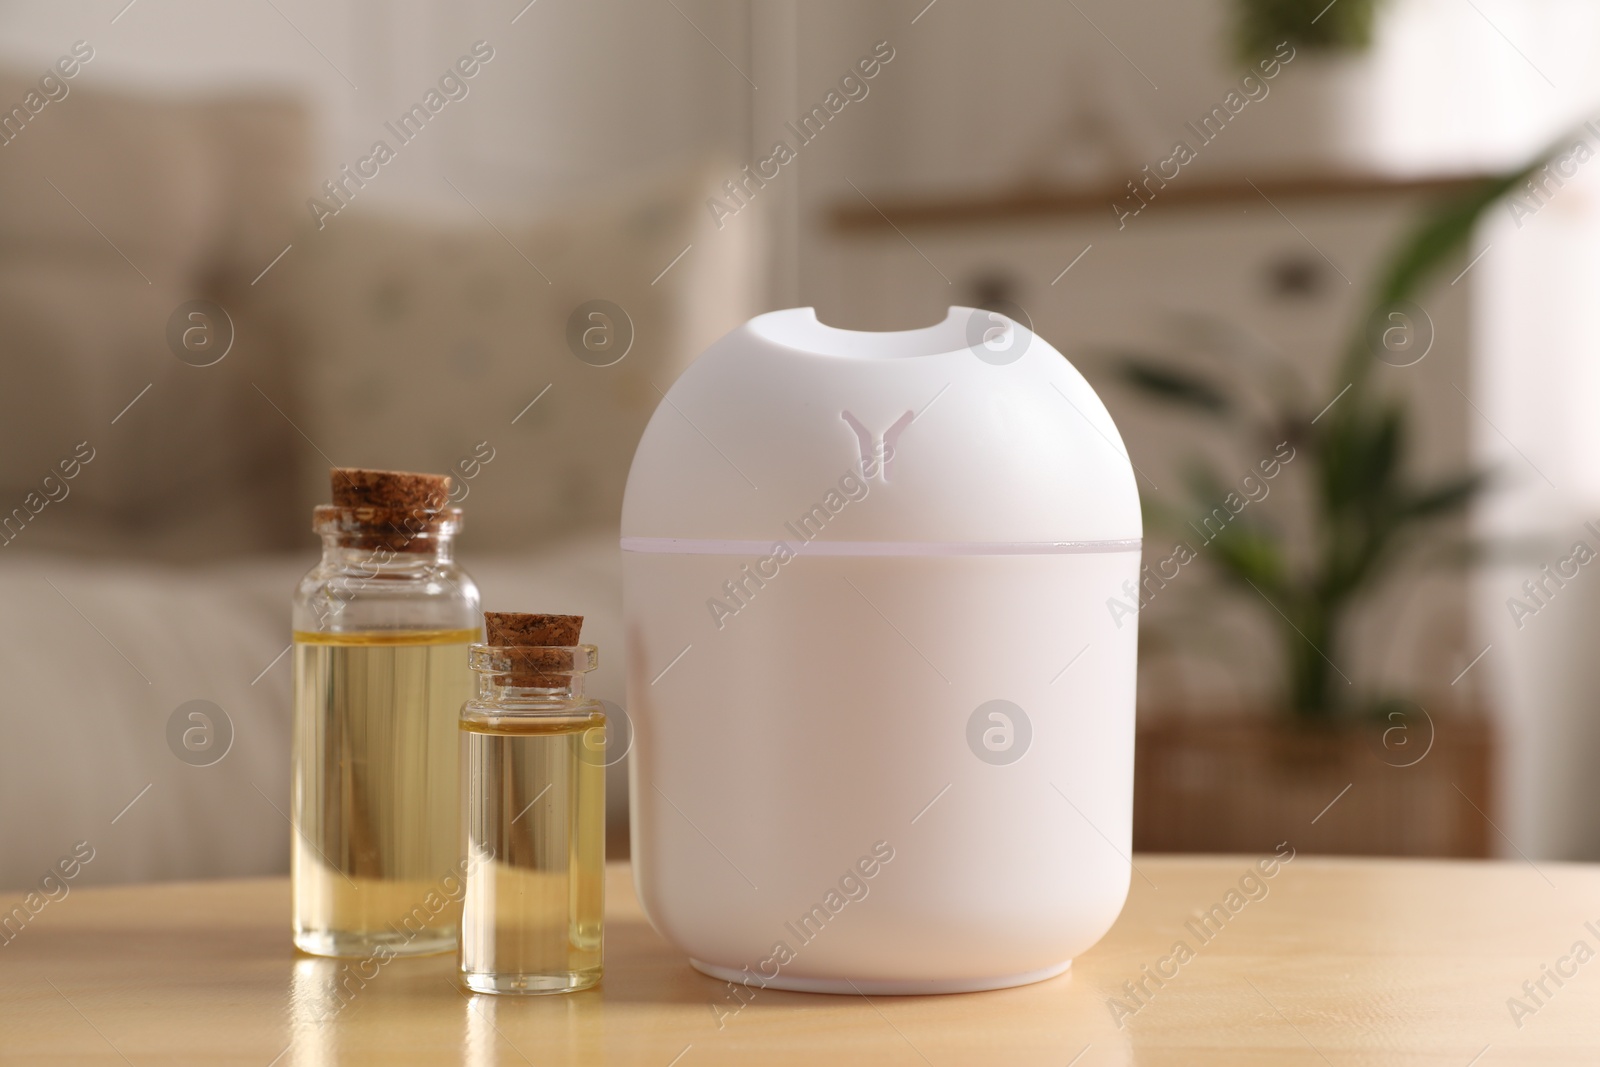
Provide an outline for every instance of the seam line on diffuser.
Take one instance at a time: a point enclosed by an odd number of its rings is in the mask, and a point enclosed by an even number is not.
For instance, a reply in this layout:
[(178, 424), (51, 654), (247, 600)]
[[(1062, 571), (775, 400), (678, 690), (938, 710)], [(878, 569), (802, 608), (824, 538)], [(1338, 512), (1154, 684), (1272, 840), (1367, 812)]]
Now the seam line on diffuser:
[(658, 537), (622, 537), (621, 548), (624, 552), (655, 554), (727, 555), (732, 556), (765, 555), (782, 543), (797, 555), (850, 556), (968, 556), (1082, 554), (1136, 552), (1141, 549), (1142, 539), (1041, 542), (924, 542), (902, 541), (799, 541), (792, 539), (752, 540), (668, 538)]

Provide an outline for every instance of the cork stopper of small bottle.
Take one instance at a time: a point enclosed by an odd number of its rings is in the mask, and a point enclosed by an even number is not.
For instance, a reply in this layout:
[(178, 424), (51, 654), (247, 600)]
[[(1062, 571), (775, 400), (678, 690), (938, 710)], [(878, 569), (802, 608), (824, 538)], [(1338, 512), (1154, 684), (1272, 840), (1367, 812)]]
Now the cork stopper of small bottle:
[(566, 650), (578, 645), (583, 621), (583, 616), (526, 613), (484, 612), (486, 644), (499, 647), (529, 649), (526, 653), (516, 656), (512, 673), (495, 679), (503, 685), (559, 689), (569, 684), (573, 665), (571, 653)]
[(401, 553), (431, 552), (435, 535), (442, 529), (456, 530), (460, 528), (461, 509), (450, 506), (451, 478), (447, 475), (412, 472), (338, 467), (330, 469), (332, 503), (314, 509), (313, 529), (326, 535), (331, 532), (345, 546)]
[(367, 507), (420, 512), (435, 512), (449, 504), (451, 480), (448, 475), (352, 468), (331, 468), (330, 473), (333, 506), (352, 508)]

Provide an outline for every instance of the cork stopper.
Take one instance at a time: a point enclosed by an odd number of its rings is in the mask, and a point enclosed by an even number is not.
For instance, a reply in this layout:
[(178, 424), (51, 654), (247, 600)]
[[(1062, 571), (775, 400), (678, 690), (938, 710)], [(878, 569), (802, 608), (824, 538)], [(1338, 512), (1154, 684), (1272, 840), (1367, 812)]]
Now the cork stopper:
[(451, 481), (448, 475), (352, 468), (331, 468), (330, 473), (333, 506), (350, 508), (367, 507), (420, 512), (435, 512), (448, 505)]
[(559, 688), (570, 684), (571, 654), (563, 651), (579, 644), (583, 616), (522, 613), (484, 612), (486, 644), (493, 646), (531, 649), (517, 658), (513, 674), (498, 676), (497, 684), (541, 688)]
[(451, 477), (444, 475), (410, 472), (338, 467), (329, 469), (333, 503), (314, 509), (313, 528), (317, 533), (337, 535), (345, 546), (398, 553), (421, 553), (432, 551), (434, 538), (442, 531), (454, 532), (461, 527), (461, 510), (450, 506)]

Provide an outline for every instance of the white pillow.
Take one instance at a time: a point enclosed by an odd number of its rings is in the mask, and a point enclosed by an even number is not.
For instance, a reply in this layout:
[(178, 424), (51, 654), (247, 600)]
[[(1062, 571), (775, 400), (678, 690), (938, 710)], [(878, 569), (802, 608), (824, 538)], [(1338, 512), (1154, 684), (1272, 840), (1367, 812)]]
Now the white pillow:
[[(699, 350), (758, 310), (753, 226), (716, 231), (704, 206), (713, 171), (697, 169), (605, 194), (538, 224), (422, 224), (352, 204), (306, 238), (307, 266), (302, 285), (310, 348), (299, 365), (301, 426), (319, 450), (302, 449), (303, 511), (326, 499), (328, 459), (342, 465), (452, 472), (468, 516), (463, 543), (475, 549), (518, 549), (567, 529), (617, 522), (626, 474), (638, 437), (664, 391)], [(568, 344), (568, 321), (580, 305), (602, 299), (623, 308), (632, 324), (632, 347), (615, 366), (597, 366), (579, 359)]]
[[(10, 515), (82, 441), (95, 456), (61, 500), (41, 508), (6, 551), (70, 551), (195, 559), (279, 547), (292, 484), (286, 467), (300, 445), (298, 435), (257, 394), (252, 384), (285, 395), (282, 338), (249, 282), (293, 235), (307, 139), (305, 113), (293, 103), (262, 98), (205, 102), (109, 92), (73, 82), (67, 98), (49, 105), (0, 151), (0, 333), (7, 345), (0, 366), (0, 515)], [(220, 302), (232, 313), (237, 340), (224, 362), (203, 369), (178, 360), (168, 341), (168, 322), (181, 305), (196, 298)], [(0, 73), (0, 101), (19, 101), (33, 82)]]

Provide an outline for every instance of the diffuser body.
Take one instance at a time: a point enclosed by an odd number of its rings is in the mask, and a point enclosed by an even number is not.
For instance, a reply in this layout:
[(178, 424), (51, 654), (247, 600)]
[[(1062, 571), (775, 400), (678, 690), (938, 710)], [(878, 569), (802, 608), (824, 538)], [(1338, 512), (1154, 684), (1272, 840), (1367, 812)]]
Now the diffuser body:
[(636, 889), (650, 923), (707, 974), (762, 986), (831, 992), (929, 993), (1005, 987), (1058, 974), (1108, 930), (1127, 894), (1130, 860), (1140, 514), (1132, 468), (1110, 417), (1087, 383), (1054, 349), (1020, 325), (987, 312), (956, 308), (937, 326), (890, 334), (830, 329), (807, 307), (760, 316), (715, 343), (672, 387), (644, 432), (627, 484), (622, 531), (631, 749), (631, 833)]

